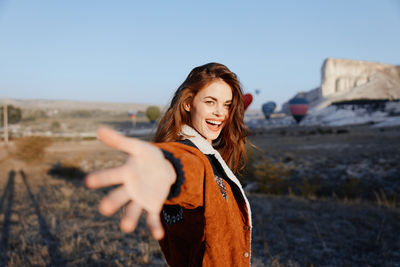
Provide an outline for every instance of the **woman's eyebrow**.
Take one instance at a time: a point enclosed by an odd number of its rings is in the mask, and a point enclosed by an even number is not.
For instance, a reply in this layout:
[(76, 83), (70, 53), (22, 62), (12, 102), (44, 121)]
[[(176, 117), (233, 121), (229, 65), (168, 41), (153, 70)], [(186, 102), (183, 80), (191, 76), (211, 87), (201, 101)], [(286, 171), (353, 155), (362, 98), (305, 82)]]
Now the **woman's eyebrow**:
[(210, 96), (205, 96), (204, 99), (209, 98), (215, 101), (216, 101), (218, 100), (214, 97)]
[[(210, 98), (211, 99), (217, 102), (218, 102), (218, 99), (212, 96), (205, 96), (204, 99)], [(232, 101), (232, 99), (228, 100), (223, 103), (231, 103)]]

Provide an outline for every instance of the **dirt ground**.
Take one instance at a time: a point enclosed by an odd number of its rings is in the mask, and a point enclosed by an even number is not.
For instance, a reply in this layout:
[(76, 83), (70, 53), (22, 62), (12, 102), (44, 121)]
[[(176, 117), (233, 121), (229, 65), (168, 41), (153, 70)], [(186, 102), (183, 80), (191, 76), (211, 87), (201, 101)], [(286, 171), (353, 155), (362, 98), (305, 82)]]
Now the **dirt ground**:
[[(157, 243), (151, 238), (142, 217), (137, 230), (131, 234), (122, 234), (119, 229), (120, 214), (107, 218), (97, 213), (97, 203), (108, 190), (87, 190), (81, 182), (85, 174), (92, 171), (119, 165), (126, 159), (126, 155), (112, 150), (95, 141), (59, 141), (49, 147), (45, 158), (39, 162), (29, 164), (14, 158), (12, 144), (7, 147), (0, 145), (0, 266), (167, 266)], [(362, 198), (348, 200), (320, 197), (309, 199), (292, 196), (278, 196), (250, 193), (249, 198), (252, 208), (253, 219), (252, 260), (253, 266), (400, 266), (400, 211), (398, 206), (366, 201)], [(264, 151), (266, 156), (283, 161), (296, 169), (293, 175), (304, 175), (329, 173), (324, 179), (345, 179), (347, 175), (357, 176), (368, 165), (369, 171), (378, 171), (378, 167), (384, 164), (386, 173), (380, 174), (381, 180), (378, 185), (400, 178), (397, 174), (400, 150), (399, 129), (372, 129), (366, 126), (351, 128), (288, 128), (260, 130), (251, 136), (252, 142)]]

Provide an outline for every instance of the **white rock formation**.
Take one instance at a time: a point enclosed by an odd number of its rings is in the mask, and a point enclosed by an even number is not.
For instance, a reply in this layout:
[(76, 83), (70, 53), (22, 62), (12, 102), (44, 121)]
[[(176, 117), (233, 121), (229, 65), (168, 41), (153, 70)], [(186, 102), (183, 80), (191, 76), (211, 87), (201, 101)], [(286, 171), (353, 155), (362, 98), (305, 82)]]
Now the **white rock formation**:
[(310, 112), (324, 108), (335, 102), (339, 102), (359, 100), (386, 100), (391, 101), (400, 99), (400, 66), (369, 62), (348, 60), (346, 59), (334, 59), (330, 58), (325, 60), (321, 70), (322, 77), (322, 81), (320, 89), (320, 98), (311, 105)]
[[(305, 97), (310, 103), (310, 108), (308, 114), (326, 107), (335, 102), (351, 101), (356, 100), (386, 100), (391, 101), (396, 100), (400, 100), (400, 66), (391, 65), (371, 62), (342, 59), (327, 58), (324, 62), (321, 69), (321, 86), (306, 92), (300, 92), (293, 97)], [(288, 102), (283, 104), (281, 112), (289, 114)]]
[(376, 74), (383, 72), (396, 75), (396, 67), (392, 65), (371, 62), (342, 59), (337, 59), (329, 58), (324, 61), (321, 71), (322, 76), (321, 93), (321, 97), (331, 97), (337, 94), (343, 94), (351, 91), (351, 89), (367, 84), (375, 79)]

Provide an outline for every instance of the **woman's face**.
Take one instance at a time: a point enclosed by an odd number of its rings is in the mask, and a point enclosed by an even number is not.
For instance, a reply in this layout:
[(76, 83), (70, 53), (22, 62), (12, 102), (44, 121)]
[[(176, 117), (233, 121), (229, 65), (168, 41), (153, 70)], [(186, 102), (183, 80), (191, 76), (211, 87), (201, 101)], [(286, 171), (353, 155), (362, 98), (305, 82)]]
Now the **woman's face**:
[(211, 83), (199, 91), (195, 96), (191, 105), (185, 107), (186, 110), (190, 112), (192, 125), (208, 142), (212, 143), (213, 140), (217, 139), (226, 123), (232, 101), (232, 89), (227, 83), (222, 80), (216, 80)]

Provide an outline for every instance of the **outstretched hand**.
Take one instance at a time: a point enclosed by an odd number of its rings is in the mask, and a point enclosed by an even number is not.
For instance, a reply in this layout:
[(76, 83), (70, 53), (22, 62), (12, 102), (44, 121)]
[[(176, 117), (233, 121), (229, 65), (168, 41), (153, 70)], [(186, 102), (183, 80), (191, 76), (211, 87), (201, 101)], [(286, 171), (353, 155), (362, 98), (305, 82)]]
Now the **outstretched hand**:
[(160, 149), (150, 143), (133, 138), (126, 137), (113, 130), (103, 127), (98, 130), (97, 134), (100, 141), (109, 146), (118, 150), (128, 153), (129, 157), (125, 164), (119, 167), (100, 171), (89, 174), (86, 178), (85, 183), (88, 188), (96, 188), (120, 185), (100, 201), (99, 210), (103, 215), (110, 216), (127, 203), (124, 216), (122, 217), (120, 227), (123, 232), (132, 232), (136, 227), (141, 214), (143, 210), (147, 212), (147, 224), (154, 238), (160, 240), (164, 235), (164, 231), (160, 219), (160, 213), (164, 203), (169, 193), (171, 185), (176, 181), (176, 173), (171, 163), (165, 159)]

